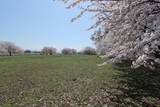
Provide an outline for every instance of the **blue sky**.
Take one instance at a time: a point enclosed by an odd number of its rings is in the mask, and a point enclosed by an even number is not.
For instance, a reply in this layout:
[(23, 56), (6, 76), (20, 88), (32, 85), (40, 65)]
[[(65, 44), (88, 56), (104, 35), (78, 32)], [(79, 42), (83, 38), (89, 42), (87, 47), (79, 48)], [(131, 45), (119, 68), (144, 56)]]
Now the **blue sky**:
[(87, 13), (86, 15), (85, 15), (80, 19), (73, 23), (70, 22), (70, 19), (77, 15), (79, 12), (79, 10), (75, 8), (73, 9), (65, 9), (66, 4), (65, 4), (61, 2), (54, 2), (51, 0), (0, 0), (0, 40), (3, 41), (10, 41), (15, 43), (25, 49), (39, 50), (40, 49), (44, 46), (53, 46), (59, 49), (66, 48), (64, 47), (80, 49), (86, 46), (94, 46), (90, 38), (92, 31), (87, 31), (84, 29), (88, 27), (88, 26), (93, 24), (94, 22)]

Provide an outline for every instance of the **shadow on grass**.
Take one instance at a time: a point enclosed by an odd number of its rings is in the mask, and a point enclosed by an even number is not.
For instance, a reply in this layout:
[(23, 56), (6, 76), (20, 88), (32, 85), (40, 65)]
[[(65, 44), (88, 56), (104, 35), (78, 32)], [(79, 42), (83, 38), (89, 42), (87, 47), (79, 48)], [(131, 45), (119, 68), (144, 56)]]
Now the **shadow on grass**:
[(139, 106), (148, 107), (160, 107), (160, 70), (150, 70), (146, 68), (132, 69), (130, 67), (131, 63), (130, 62), (126, 62), (128, 63), (115, 64), (115, 69), (117, 69), (123, 73), (121, 73), (115, 76), (115, 79), (119, 79), (119, 83), (118, 81), (119, 87), (118, 85), (117, 91), (118, 89), (121, 93), (114, 95), (116, 96), (116, 100), (115, 101), (119, 106), (122, 105), (129, 105), (135, 107)]

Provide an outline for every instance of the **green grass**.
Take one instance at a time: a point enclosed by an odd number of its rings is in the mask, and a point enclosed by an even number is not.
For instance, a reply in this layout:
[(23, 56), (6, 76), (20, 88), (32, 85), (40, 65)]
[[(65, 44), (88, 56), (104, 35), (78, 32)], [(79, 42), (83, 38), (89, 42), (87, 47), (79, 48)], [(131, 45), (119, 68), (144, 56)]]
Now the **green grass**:
[(105, 66), (99, 67), (95, 65), (101, 63), (105, 61), (96, 56), (80, 55), (56, 55), (54, 56), (11, 56), (13, 57), (4, 56), (0, 57), (0, 105), (6, 107), (20, 107), (24, 106), (28, 107), (37, 106), (35, 107), (43, 106), (52, 107), (56, 106), (61, 107), (84, 107), (88, 106), (95, 107), (100, 107), (105, 104), (113, 106), (130, 106), (128, 107), (137, 106), (143, 106), (147, 105), (154, 106), (160, 105), (159, 99), (160, 95), (160, 84), (159, 86), (160, 78), (159, 80), (160, 74), (155, 74), (155, 72), (147, 71), (143, 69), (132, 70), (128, 68), (128, 64), (110, 64)]

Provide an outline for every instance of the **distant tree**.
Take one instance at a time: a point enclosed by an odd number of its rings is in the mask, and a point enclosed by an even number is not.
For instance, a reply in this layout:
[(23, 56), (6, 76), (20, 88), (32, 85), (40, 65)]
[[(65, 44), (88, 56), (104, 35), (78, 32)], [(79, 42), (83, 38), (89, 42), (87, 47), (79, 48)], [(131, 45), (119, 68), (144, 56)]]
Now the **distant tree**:
[(7, 54), (7, 55), (12, 56), (14, 54), (22, 54), (23, 52), (23, 50), (18, 46), (11, 42), (3, 41), (1, 42), (0, 43), (0, 51)]
[(83, 54), (90, 55), (96, 55), (96, 50), (94, 48), (90, 47), (87, 47), (83, 49), (82, 52)]
[(30, 50), (25, 50), (24, 53), (27, 54), (31, 54), (33, 52)]
[(41, 55), (43, 53), (40, 51), (32, 51), (32, 55)]
[(45, 47), (41, 50), (42, 54), (48, 55), (51, 55), (56, 54), (57, 49), (52, 47)]
[(83, 54), (83, 52), (82, 51), (78, 51), (77, 54)]
[(5, 49), (4, 47), (4, 43), (2, 42), (0, 42), (0, 55), (7, 55), (8, 54)]
[(76, 49), (72, 49), (72, 54), (77, 54), (77, 50)]
[(62, 48), (62, 54), (72, 54), (72, 49), (68, 48), (64, 48), (63, 50)]

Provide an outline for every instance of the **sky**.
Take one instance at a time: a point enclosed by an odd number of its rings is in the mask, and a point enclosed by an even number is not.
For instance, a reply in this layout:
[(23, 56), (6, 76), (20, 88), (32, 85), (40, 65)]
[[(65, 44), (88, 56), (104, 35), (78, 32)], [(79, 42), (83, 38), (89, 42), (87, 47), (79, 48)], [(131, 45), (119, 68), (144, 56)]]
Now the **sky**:
[(72, 23), (71, 24), (70, 19), (74, 17), (79, 13), (79, 9), (76, 8), (72, 9), (66, 9), (66, 4), (65, 4), (61, 2), (53, 2), (53, 0), (0, 0), (0, 41), (8, 41), (13, 42), (24, 49), (39, 50), (43, 48), (45, 46), (51, 46), (55, 47), (59, 49), (66, 48), (74, 48), (79, 50), (87, 46), (94, 46), (92, 41), (90, 39), (90, 35), (94, 32), (92, 31), (86, 31), (85, 29), (94, 23), (95, 22), (91, 19), (89, 14), (84, 15), (83, 17), (76, 21)]

